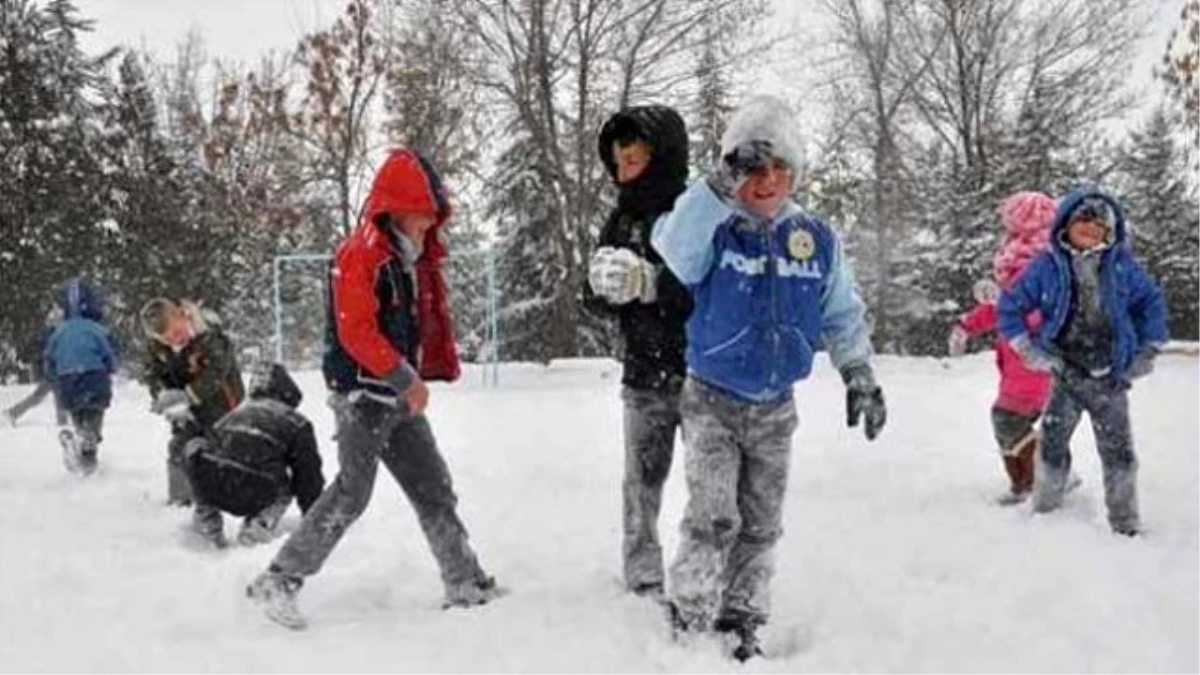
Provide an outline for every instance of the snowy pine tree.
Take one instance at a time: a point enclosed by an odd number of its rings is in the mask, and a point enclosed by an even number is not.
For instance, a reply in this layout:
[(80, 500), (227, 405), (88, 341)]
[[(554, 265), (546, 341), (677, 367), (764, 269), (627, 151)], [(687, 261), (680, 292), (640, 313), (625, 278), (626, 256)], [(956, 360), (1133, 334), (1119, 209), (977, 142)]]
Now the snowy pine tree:
[(1168, 87), (1168, 93), (1178, 106), (1177, 114), (1185, 121), (1193, 143), (1200, 132), (1200, 0), (1187, 0), (1180, 11), (1180, 24), (1172, 33), (1163, 57), (1163, 69), (1159, 74)]
[(1149, 272), (1161, 285), (1167, 297), (1169, 316), (1168, 327), (1173, 338), (1195, 340), (1200, 330), (1200, 314), (1198, 310), (1200, 282), (1200, 235), (1197, 224), (1200, 208), (1195, 187), (1188, 182), (1186, 158), (1176, 139), (1171, 117), (1165, 108), (1159, 106), (1143, 127), (1131, 133), (1120, 167), (1120, 184), (1135, 251)]
[(89, 56), (79, 47), (79, 33), (89, 29), (90, 23), (80, 17), (70, 0), (36, 3), (29, 0), (7, 0), (0, 4), (0, 158), (0, 274), (0, 288), (5, 288), (5, 309), (0, 315), (0, 377), (28, 370), (29, 363), (41, 355), (29, 351), (30, 339), (42, 330), (43, 318), (62, 282), (75, 274), (98, 275), (111, 262), (104, 257), (113, 235), (105, 220), (106, 199), (101, 187), (108, 168), (96, 151), (101, 136), (96, 100), (104, 86), (103, 65), (112, 55)]

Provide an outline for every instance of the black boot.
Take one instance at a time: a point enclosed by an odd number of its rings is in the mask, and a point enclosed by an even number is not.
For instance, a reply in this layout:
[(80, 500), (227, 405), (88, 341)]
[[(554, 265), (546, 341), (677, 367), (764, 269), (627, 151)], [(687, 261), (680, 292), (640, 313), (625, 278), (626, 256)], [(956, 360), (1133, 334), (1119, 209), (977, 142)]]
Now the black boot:
[(757, 633), (758, 628), (765, 623), (762, 617), (744, 612), (734, 611), (727, 611), (721, 615), (714, 624), (714, 631), (721, 633), (730, 633), (737, 637), (738, 643), (731, 654), (738, 662), (744, 662), (752, 658), (762, 656), (763, 652)]

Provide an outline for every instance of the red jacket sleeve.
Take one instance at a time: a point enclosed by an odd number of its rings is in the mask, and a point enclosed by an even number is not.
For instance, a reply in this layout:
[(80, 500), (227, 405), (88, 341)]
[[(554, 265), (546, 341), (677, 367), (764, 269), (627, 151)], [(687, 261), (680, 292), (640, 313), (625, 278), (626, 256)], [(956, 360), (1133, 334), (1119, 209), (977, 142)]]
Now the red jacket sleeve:
[(387, 260), (377, 260), (370, 250), (355, 242), (351, 242), (338, 253), (333, 274), (333, 290), (336, 330), (340, 344), (354, 360), (374, 376), (381, 378), (399, 367), (405, 357), (396, 350), (379, 330), (377, 319), (379, 307), (375, 292), (375, 286), (379, 269)]
[(997, 313), (995, 304), (988, 303), (979, 305), (960, 319), (958, 325), (972, 337), (976, 337), (996, 330), (997, 324)]

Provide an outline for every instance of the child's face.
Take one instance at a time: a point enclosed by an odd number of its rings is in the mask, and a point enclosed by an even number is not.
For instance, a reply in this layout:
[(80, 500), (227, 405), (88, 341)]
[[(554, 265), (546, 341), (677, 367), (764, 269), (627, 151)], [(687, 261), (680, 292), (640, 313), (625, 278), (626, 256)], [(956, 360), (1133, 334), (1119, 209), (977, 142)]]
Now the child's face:
[(1085, 251), (1101, 245), (1107, 240), (1108, 232), (1107, 226), (1093, 219), (1084, 218), (1072, 221), (1067, 228), (1067, 237), (1070, 244), (1078, 250)]
[(618, 184), (627, 184), (637, 179), (645, 170), (651, 160), (651, 149), (647, 144), (641, 141), (635, 141), (625, 144), (618, 141), (613, 143), (613, 155), (617, 175), (616, 179)]
[(193, 329), (191, 319), (183, 308), (176, 308), (168, 316), (166, 327), (162, 335), (162, 339), (168, 346), (178, 349), (186, 345), (193, 337)]
[(413, 242), (420, 245), (424, 241), (425, 233), (437, 223), (437, 217), (431, 214), (419, 213), (402, 213), (394, 215), (394, 219), (398, 222), (400, 231)]
[(793, 170), (779, 159), (774, 159), (767, 165), (754, 169), (737, 192), (737, 199), (751, 212), (766, 218), (773, 218), (779, 211), (790, 190), (793, 178)]

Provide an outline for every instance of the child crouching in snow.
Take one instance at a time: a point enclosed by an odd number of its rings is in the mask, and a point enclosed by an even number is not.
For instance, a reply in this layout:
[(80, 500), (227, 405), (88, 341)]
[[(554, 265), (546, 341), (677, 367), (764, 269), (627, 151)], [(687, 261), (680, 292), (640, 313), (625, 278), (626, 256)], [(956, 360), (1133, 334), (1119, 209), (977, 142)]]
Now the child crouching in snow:
[[(1114, 198), (1097, 189), (1082, 189), (1067, 196), (1059, 206), (1052, 227), (1051, 248), (1037, 257), (1013, 287), (1002, 293), (998, 307), (1000, 331), (1029, 366), (1052, 372), (1054, 384), (1042, 426), (1042, 444), (1032, 504), (1036, 512), (1049, 512), (1061, 506), (1071, 466), (1069, 442), (1084, 410), (1089, 414), (1103, 467), (1105, 498), (1110, 526), (1116, 533), (1133, 536), (1141, 530), (1136, 487), (1137, 460), (1134, 452), (1127, 393), (1132, 380), (1150, 373), (1158, 350), (1167, 340), (1165, 300), (1162, 293), (1137, 262), (1130, 247), (1123, 212)], [(1033, 310), (1042, 313), (1043, 325), (1031, 330), (1024, 318)]]
[[(1009, 344), (998, 336), (995, 342), (996, 365), (1000, 375), (999, 392), (991, 411), (993, 429), (1010, 483), (1009, 491), (997, 499), (1001, 505), (1014, 505), (1025, 501), (1032, 492), (1038, 434), (1035, 427), (1049, 396), (1051, 377), (1048, 373), (1028, 368)], [(1020, 276), (1032, 260), (1048, 247), (1050, 226), (1056, 209), (1055, 201), (1045, 194), (1034, 192), (1019, 192), (1006, 199), (1000, 210), (1006, 237), (993, 260), (993, 274), (996, 281), (980, 280), (973, 290), (978, 305), (958, 321), (951, 334), (950, 353), (955, 356), (963, 355), (968, 339), (997, 331), (996, 301), (1000, 288), (1009, 288)], [(1041, 320), (1038, 312), (1032, 312), (1023, 319), (1028, 329), (1036, 329)]]
[(654, 229), (652, 242), (670, 268), (692, 293), (695, 307), (687, 323), (687, 375), (681, 401), (688, 500), (678, 552), (669, 574), (669, 606), (677, 633), (716, 631), (734, 633), (741, 642), (733, 653), (740, 661), (760, 653), (755, 630), (767, 621), (774, 546), (782, 533), (781, 513), (797, 416), (792, 393), (793, 385), (810, 374), (817, 346), (825, 346), (847, 385), (847, 410), (850, 427), (864, 417), (867, 438), (874, 439), (887, 418), (883, 398), (870, 367), (871, 348), (865, 310), (835, 231), (804, 213), (789, 198), (802, 153), (792, 134), (796, 116), (780, 101), (767, 97), (752, 99), (736, 112), (722, 143), (723, 156), (710, 179), (693, 183)]

